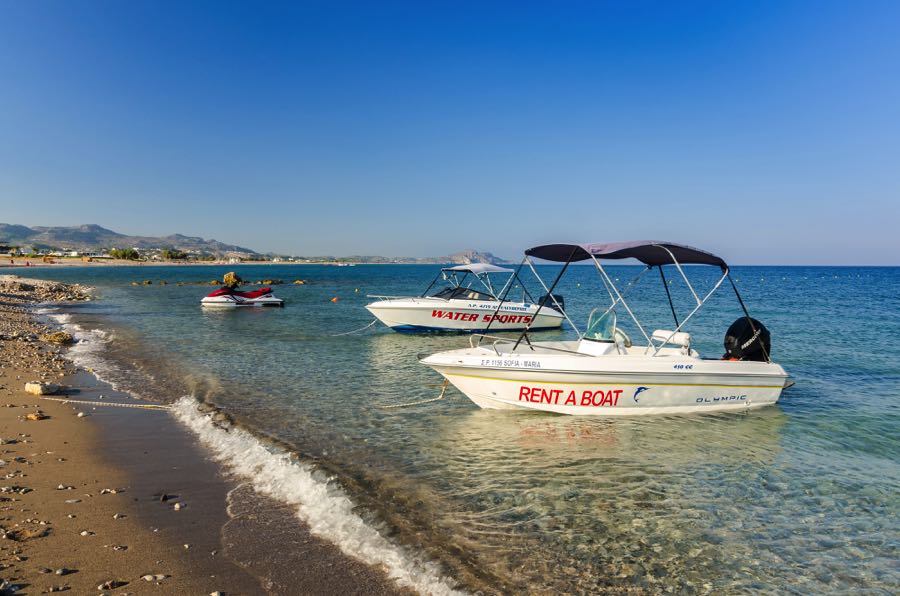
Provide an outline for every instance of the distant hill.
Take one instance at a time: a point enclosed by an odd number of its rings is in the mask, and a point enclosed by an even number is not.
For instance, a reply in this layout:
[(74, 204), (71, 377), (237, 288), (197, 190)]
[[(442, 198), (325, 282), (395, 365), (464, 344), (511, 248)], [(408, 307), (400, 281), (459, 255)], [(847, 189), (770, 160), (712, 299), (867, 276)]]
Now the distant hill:
[(481, 263), (497, 265), (509, 264), (510, 261), (497, 257), (489, 252), (481, 252), (473, 250), (465, 250), (454, 254), (439, 258), (437, 262), (443, 263), (462, 264), (466, 264)]
[(473, 250), (465, 250), (460, 252), (449, 255), (437, 257), (388, 257), (373, 255), (356, 255), (340, 257), (326, 256), (302, 257), (303, 260), (311, 262), (336, 262), (359, 263), (392, 264), (462, 264), (485, 263), (498, 265), (509, 264), (510, 261), (497, 257), (489, 252), (481, 252)]
[[(202, 254), (222, 258), (238, 258), (252, 260), (265, 260), (282, 256), (273, 254), (263, 255), (251, 249), (235, 245), (226, 244), (213, 239), (208, 240), (198, 237), (175, 234), (163, 237), (130, 236), (116, 232), (95, 224), (63, 227), (33, 227), (0, 223), (0, 244), (36, 250), (73, 250), (81, 252), (101, 251), (112, 248), (134, 248), (140, 251), (160, 251), (166, 249), (174, 249), (195, 255)], [(301, 260), (315, 262), (335, 262), (402, 263), (467, 264), (477, 263), (506, 264), (510, 262), (492, 254), (469, 249), (450, 255), (438, 257), (389, 257), (373, 256), (329, 257), (306, 257)]]
[(140, 250), (169, 249), (176, 249), (190, 253), (202, 253), (222, 257), (231, 257), (254, 258), (260, 256), (256, 251), (243, 247), (223, 243), (213, 239), (208, 240), (177, 234), (161, 237), (130, 236), (107, 229), (95, 224), (65, 227), (32, 227), (0, 223), (0, 243), (25, 247), (94, 251), (111, 248), (135, 248)]

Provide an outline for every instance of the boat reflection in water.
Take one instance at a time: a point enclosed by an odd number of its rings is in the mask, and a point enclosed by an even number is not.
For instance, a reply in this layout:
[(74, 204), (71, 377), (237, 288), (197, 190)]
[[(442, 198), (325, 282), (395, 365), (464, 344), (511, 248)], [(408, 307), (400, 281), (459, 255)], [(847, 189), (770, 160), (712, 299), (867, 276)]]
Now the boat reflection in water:
[(612, 587), (698, 589), (705, 583), (726, 590), (752, 584), (768, 553), (760, 552), (754, 535), (780, 507), (779, 496), (765, 487), (780, 456), (780, 439), (787, 418), (778, 408), (739, 413), (723, 413), (692, 416), (609, 419), (481, 410), (444, 416), (429, 449), (444, 463), (442, 482), (445, 493), (458, 509), (444, 523), (460, 534), (460, 543), (476, 545), (483, 565), (500, 576), (511, 578), (513, 587), (537, 591), (592, 592)]
[[(441, 448), (471, 463), (514, 457), (519, 467), (555, 467), (570, 465), (581, 460), (592, 461), (614, 459), (620, 464), (632, 460), (635, 465), (648, 465), (658, 461), (669, 467), (682, 466), (690, 467), (700, 464), (734, 464), (746, 459), (758, 463), (772, 463), (779, 450), (779, 437), (786, 418), (779, 409), (770, 409), (762, 412), (742, 413), (712, 413), (689, 417), (680, 416), (618, 419), (548, 416), (537, 413), (523, 413), (512, 416), (486, 410), (471, 410), (463, 416), (446, 421), (441, 434)], [(523, 455), (528, 455), (528, 462), (523, 461)]]

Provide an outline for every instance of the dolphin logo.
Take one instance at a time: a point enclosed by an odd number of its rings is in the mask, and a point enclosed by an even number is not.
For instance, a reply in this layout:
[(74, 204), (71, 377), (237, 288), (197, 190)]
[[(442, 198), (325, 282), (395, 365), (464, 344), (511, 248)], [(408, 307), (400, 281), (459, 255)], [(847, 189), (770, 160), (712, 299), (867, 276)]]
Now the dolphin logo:
[(645, 391), (651, 389), (648, 387), (641, 386), (636, 388), (634, 393), (633, 395), (633, 399), (637, 404), (638, 402), (638, 395)]

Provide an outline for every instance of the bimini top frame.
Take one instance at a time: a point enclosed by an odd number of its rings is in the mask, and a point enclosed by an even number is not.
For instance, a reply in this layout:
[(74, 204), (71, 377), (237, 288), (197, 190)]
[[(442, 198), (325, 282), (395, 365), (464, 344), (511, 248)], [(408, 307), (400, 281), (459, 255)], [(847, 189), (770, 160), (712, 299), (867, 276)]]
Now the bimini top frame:
[[(647, 341), (647, 353), (658, 354), (661, 348), (677, 334), (719, 288), (727, 278), (752, 329), (756, 332), (755, 326), (730, 274), (728, 266), (723, 259), (711, 253), (685, 245), (661, 241), (631, 241), (616, 243), (560, 244), (543, 245), (527, 249), (520, 268), (527, 264), (547, 292), (549, 300), (541, 302), (532, 321), (536, 320), (536, 316), (545, 302), (552, 302), (565, 314), (553, 295), (553, 290), (571, 263), (591, 259), (599, 273), (612, 302), (606, 312), (613, 310), (618, 304), (622, 305)], [(647, 271), (654, 267), (658, 268), (676, 326), (665, 342), (656, 345), (627, 303), (625, 296)], [(679, 322), (663, 270), (663, 265), (673, 265), (682, 276), (695, 301), (696, 305), (684, 319)], [(647, 266), (626, 287), (624, 293), (620, 291), (601, 265), (600, 260), (617, 260), (633, 258)], [(684, 272), (681, 264), (701, 264), (721, 267), (722, 275), (710, 291), (701, 298)], [(565, 264), (549, 289), (544, 283), (533, 266), (531, 257)], [(518, 338), (513, 349), (517, 348), (523, 339), (530, 345), (528, 337), (529, 325)], [(566, 314), (567, 319), (579, 335), (579, 340), (583, 335)]]
[[(506, 296), (511, 288), (514, 281), (518, 281), (527, 295), (527, 290), (518, 275), (519, 270), (506, 268), (490, 264), (480, 263), (474, 263), (442, 268), (437, 275), (421, 294), (423, 298), (427, 296), (429, 291), (442, 279), (449, 282), (453, 288), (470, 288), (477, 280), (492, 298), (502, 302), (501, 296)], [(490, 273), (499, 274), (512, 274), (498, 292), (495, 290), (490, 277)], [(474, 279), (467, 284), (463, 285), (470, 274)]]

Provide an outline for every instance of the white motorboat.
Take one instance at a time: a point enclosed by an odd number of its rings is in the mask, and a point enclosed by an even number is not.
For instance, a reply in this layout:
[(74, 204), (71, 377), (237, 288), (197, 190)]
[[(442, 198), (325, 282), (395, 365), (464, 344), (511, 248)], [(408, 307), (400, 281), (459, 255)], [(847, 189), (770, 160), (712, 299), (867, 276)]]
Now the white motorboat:
[[(442, 268), (423, 294), (417, 297), (367, 296), (378, 300), (365, 306), (380, 322), (397, 331), (448, 331), (457, 332), (534, 330), (558, 328), (562, 325), (564, 304), (562, 296), (548, 294), (537, 301), (532, 300), (515, 270), (481, 263)], [(525, 301), (500, 300), (499, 296), (508, 294), (517, 279), (520, 283)], [(501, 291), (496, 292), (490, 274), (510, 274)], [(432, 295), (427, 295), (441, 279), (448, 285)]]
[[(607, 244), (559, 244), (539, 246), (527, 250), (524, 262), (535, 272), (531, 258), (565, 263), (547, 293), (551, 293), (572, 262), (592, 260), (612, 303), (606, 308), (592, 310), (584, 333), (578, 332), (578, 340), (534, 342), (528, 338), (528, 328), (516, 339), (470, 337), (470, 347), (420, 357), (420, 361), (436, 370), (481, 408), (535, 410), (578, 415), (640, 415), (742, 410), (776, 403), (789, 381), (785, 369), (770, 360), (770, 332), (758, 321), (750, 317), (724, 260), (710, 253), (670, 242), (639, 241)], [(674, 319), (674, 329), (647, 332), (601, 264), (600, 260), (634, 258), (646, 265), (625, 291), (637, 284), (646, 272), (658, 268)], [(691, 345), (691, 336), (684, 327), (728, 278), (744, 314), (725, 332), (726, 357), (705, 360)], [(664, 271), (667, 266), (678, 270), (693, 298), (690, 312), (679, 321)], [(713, 287), (701, 297), (683, 270), (682, 264), (712, 265), (722, 269)], [(626, 332), (617, 325), (617, 309), (624, 311), (646, 341), (644, 346), (634, 345)]]

